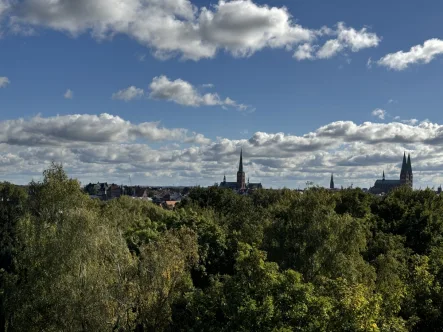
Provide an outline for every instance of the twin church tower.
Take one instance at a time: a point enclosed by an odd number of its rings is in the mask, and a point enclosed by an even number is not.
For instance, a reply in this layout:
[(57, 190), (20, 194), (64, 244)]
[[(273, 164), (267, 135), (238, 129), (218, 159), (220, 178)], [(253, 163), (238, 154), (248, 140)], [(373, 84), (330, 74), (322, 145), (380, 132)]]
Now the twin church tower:
[(401, 171), (399, 180), (389, 180), (385, 179), (385, 175), (383, 170), (383, 176), (381, 180), (377, 180), (374, 185), (370, 190), (373, 194), (387, 193), (392, 190), (398, 187), (403, 186), (407, 186), (411, 188), (413, 187), (413, 174), (410, 155), (409, 153), (407, 159), (405, 152), (404, 154)]
[[(413, 187), (413, 174), (410, 155), (409, 153), (406, 159), (406, 154), (404, 153), (402, 165), (400, 175), (400, 180), (386, 180), (384, 170), (382, 179), (376, 181), (373, 187), (371, 187), (369, 191), (374, 194), (388, 193), (394, 189), (403, 186), (407, 186), (411, 188)], [(330, 185), (330, 189), (335, 189), (334, 178), (332, 174), (331, 176)]]
[(410, 154), (408, 154), (407, 162), (406, 159), (406, 155), (404, 154), (403, 162), (401, 171), (400, 176), (400, 181), (402, 185), (407, 185), (411, 187), (412, 189), (413, 185), (413, 175), (411, 163)]

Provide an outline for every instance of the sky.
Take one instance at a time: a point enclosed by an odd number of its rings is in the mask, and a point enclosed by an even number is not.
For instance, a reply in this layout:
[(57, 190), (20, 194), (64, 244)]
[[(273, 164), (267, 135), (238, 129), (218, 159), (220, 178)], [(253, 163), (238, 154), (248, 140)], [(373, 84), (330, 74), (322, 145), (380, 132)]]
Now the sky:
[(244, 155), (244, 169), (251, 182), (261, 182), (265, 188), (303, 188), (308, 180), (319, 186), (327, 186), (332, 172), (336, 185), (369, 188), (384, 170), (388, 179), (398, 179), (404, 151), (411, 154), (415, 189), (443, 185), (443, 90), (443, 27), (441, 21), (443, 2), (402, 0), (381, 1), (327, 0), (234, 0), (230, 1), (172, 0), (0, 0), (0, 180), (23, 184), (39, 179), (51, 161), (62, 162), (68, 174), (85, 184), (98, 181), (129, 184), (152, 185), (211, 185), (222, 180), (235, 181), (240, 149)]

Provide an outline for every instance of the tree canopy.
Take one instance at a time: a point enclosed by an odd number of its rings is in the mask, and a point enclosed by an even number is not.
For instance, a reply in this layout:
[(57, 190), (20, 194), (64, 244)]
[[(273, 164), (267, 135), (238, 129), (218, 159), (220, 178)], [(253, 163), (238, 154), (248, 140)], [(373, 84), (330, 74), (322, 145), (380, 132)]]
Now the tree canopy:
[(443, 325), (443, 198), (430, 190), (418, 191), (402, 187), (383, 197), (376, 197), (355, 189), (330, 192), (316, 187), (302, 192), (287, 190), (258, 190), (246, 196), (221, 188), (194, 188), (175, 210), (169, 211), (148, 202), (125, 197), (104, 202), (91, 199), (82, 191), (78, 182), (69, 178), (61, 165), (53, 164), (43, 175), (43, 181), (30, 183), (26, 189), (7, 183), (0, 183), (0, 330), (11, 331), (382, 331), (438, 331)]

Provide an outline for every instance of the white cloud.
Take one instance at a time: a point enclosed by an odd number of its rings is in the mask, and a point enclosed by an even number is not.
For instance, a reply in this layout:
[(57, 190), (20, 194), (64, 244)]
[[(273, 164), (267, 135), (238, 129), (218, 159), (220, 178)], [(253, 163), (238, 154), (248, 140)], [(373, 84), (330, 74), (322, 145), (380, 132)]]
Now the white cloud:
[(385, 110), (381, 109), (378, 108), (378, 109), (373, 110), (371, 114), (374, 116), (379, 118), (380, 119), (384, 120), (387, 114), (387, 112)]
[(409, 119), (407, 120), (402, 120), (403, 123), (410, 125), (415, 125), (420, 122), (419, 121), (418, 119)]
[(270, 7), (265, 5), (259, 6), (251, 1), (236, 0), (234, 1), (221, 1), (211, 10), (204, 7), (201, 12), (198, 21), (201, 36), (212, 44), (227, 50), (236, 56), (249, 56), (257, 51), (267, 47), (272, 48), (278, 48), (287, 47), (302, 42), (311, 41), (314, 37), (314, 32), (292, 22), (291, 16), (285, 8)]
[(338, 40), (345, 46), (351, 49), (352, 52), (356, 52), (362, 49), (368, 48), (377, 47), (381, 40), (375, 33), (368, 32), (366, 27), (358, 31), (353, 28), (347, 28), (343, 22), (339, 22), (337, 30), (338, 32)]
[(179, 54), (185, 59), (196, 60), (215, 57), (218, 52), (223, 50), (237, 57), (246, 57), (266, 48), (279, 48), (290, 50), (301, 44), (311, 44), (319, 37), (335, 34), (342, 44), (354, 51), (378, 45), (379, 38), (374, 34), (367, 32), (365, 28), (358, 31), (352, 28), (345, 27), (343, 23), (338, 23), (335, 31), (327, 27), (317, 30), (307, 28), (297, 24), (286, 8), (257, 4), (250, 0), (235, 0), (229, 1), (219, 0), (217, 4), (207, 7), (198, 8), (188, 0), (97, 0), (93, 1), (77, 0), (50, 1), (42, 0), (24, 0), (15, 2), (11, 10), (10, 18), (14, 25), (37, 27), (45, 27), (66, 32), (76, 36), (89, 31), (97, 39), (111, 38), (117, 34), (125, 34), (153, 50), (153, 54), (162, 60)]
[(320, 59), (324, 59), (332, 57), (338, 54), (344, 47), (340, 42), (338, 39), (331, 39), (326, 42), (318, 51), (316, 56)]
[(136, 86), (131, 86), (127, 88), (120, 90), (112, 95), (112, 99), (128, 101), (141, 98), (144, 94), (144, 93), (143, 89), (135, 87)]
[(67, 99), (73, 99), (74, 95), (73, 91), (71, 89), (67, 89), (65, 93), (64, 94), (64, 98)]
[[(353, 52), (357, 52), (363, 49), (368, 48), (377, 47), (382, 39), (374, 33), (368, 32), (367, 28), (363, 28), (358, 31), (351, 27), (347, 27), (343, 22), (338, 22), (336, 30), (330, 29), (326, 27), (322, 28), (318, 33), (319, 35), (334, 36), (337, 38), (327, 40), (320, 48), (318, 45), (312, 46), (309, 43), (304, 45), (303, 48), (299, 48), (296, 53), (298, 52), (298, 57), (295, 56), (297, 60), (310, 59), (327, 59), (335, 56), (341, 52), (348, 49)], [(313, 55), (312, 51), (318, 48), (317, 54)], [(369, 58), (367, 65), (369, 68), (371, 61)]]
[(372, 67), (373, 62), (371, 57), (367, 60), (367, 64), (366, 65), (368, 69), (371, 69)]
[(401, 71), (407, 68), (413, 64), (426, 64), (430, 62), (437, 56), (443, 53), (443, 40), (437, 39), (435, 38), (425, 41), (423, 45), (419, 45), (413, 46), (408, 52), (400, 51), (393, 53), (387, 54), (378, 61), (378, 65), (384, 66), (390, 69)]
[(149, 96), (154, 99), (171, 101), (181, 105), (197, 107), (202, 106), (212, 106), (233, 107), (241, 111), (249, 110), (250, 108), (246, 105), (240, 104), (228, 97), (222, 100), (217, 93), (210, 93), (202, 94), (190, 83), (181, 79), (177, 79), (173, 81), (163, 75), (158, 77), (154, 77), (149, 87), (150, 88), (150, 92)]
[(306, 44), (299, 45), (293, 56), (295, 58), (298, 60), (306, 60), (306, 59), (310, 60), (314, 58), (313, 53), (315, 49), (315, 47), (308, 43), (304, 43)]
[(191, 143), (196, 142), (202, 143), (210, 141), (203, 136), (196, 133), (189, 133), (186, 129), (180, 128), (167, 129), (159, 126), (159, 122), (146, 122), (138, 124), (133, 124), (119, 117), (104, 113), (100, 115), (80, 115), (80, 114), (60, 116), (45, 118), (39, 116), (28, 119), (21, 119), (4, 121), (0, 122), (0, 144), (18, 145), (27, 146), (47, 146), (76, 145), (82, 142), (90, 144), (103, 144), (115, 142), (130, 142), (136, 139), (144, 139), (150, 141), (178, 141)]
[(3, 88), (9, 85), (10, 83), (10, 79), (9, 81), (8, 77), (0, 77), (0, 88)]

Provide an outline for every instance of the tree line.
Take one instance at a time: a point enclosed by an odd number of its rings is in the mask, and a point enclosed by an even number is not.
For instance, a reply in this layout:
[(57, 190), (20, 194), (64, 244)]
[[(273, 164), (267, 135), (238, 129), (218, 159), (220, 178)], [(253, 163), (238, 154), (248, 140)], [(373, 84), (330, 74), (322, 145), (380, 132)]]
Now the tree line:
[(43, 173), (43, 181), (30, 183), (27, 191), (8, 183), (0, 183), (0, 330), (13, 331), (337, 331), (440, 331), (443, 323), (443, 198), (430, 190), (416, 191), (402, 187), (383, 197), (376, 197), (355, 189), (333, 192), (314, 187), (302, 193), (290, 190), (258, 190), (247, 196), (238, 195), (229, 190), (217, 188), (194, 188), (186, 199), (173, 211), (167, 211), (151, 203), (124, 197), (107, 202), (90, 199), (76, 180), (69, 179), (61, 165), (54, 164)]

